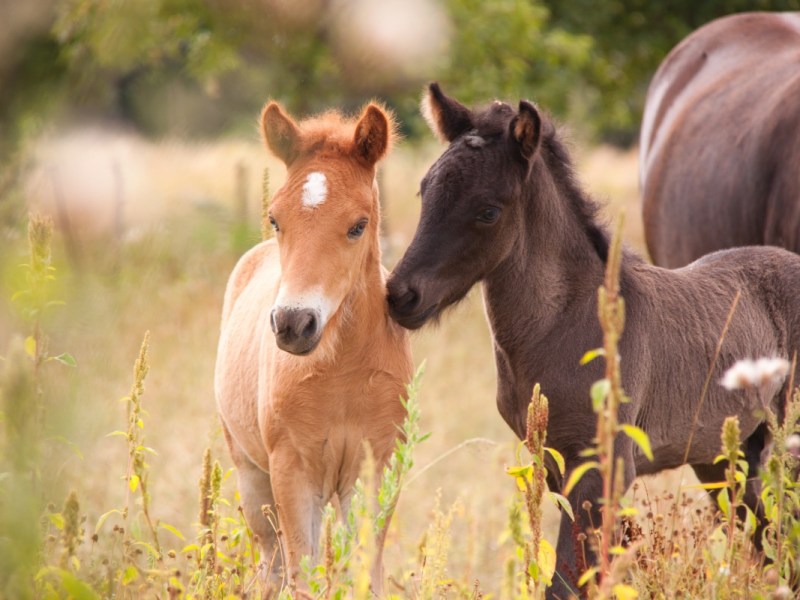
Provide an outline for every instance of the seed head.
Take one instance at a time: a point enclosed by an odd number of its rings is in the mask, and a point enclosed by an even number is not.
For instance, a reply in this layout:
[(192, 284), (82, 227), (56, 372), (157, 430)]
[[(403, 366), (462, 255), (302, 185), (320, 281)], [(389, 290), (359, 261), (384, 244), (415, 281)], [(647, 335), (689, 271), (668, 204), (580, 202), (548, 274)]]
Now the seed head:
[(738, 417), (734, 416), (730, 416), (724, 420), (721, 437), (723, 453), (728, 457), (732, 457), (735, 459), (739, 448), (740, 440), (740, 430)]
[(729, 390), (759, 388), (772, 383), (781, 383), (787, 376), (790, 365), (788, 361), (782, 358), (771, 358), (763, 357), (756, 360), (746, 359), (738, 361), (726, 371), (719, 383)]
[(789, 453), (796, 458), (800, 458), (800, 434), (794, 433), (787, 438), (786, 443), (786, 448)]

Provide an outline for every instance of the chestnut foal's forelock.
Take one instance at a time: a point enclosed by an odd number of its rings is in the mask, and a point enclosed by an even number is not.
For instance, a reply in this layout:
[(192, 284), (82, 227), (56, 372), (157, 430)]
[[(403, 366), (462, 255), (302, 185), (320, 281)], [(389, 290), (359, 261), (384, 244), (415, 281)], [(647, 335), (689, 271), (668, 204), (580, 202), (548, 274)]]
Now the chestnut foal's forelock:
[[(340, 328), (353, 325), (347, 321), (346, 298), (365, 283), (364, 270), (368, 264), (367, 257), (378, 253), (377, 208), (378, 187), (374, 177), (353, 158), (315, 153), (308, 161), (299, 160), (289, 168), (286, 184), (276, 193), (270, 213), (278, 227), (280, 260), (282, 274), (277, 296), (272, 308), (271, 317), (286, 311), (305, 311), (313, 316), (320, 338), (313, 357), (322, 360), (333, 355)], [(348, 239), (348, 230), (365, 220), (367, 224), (361, 238)]]

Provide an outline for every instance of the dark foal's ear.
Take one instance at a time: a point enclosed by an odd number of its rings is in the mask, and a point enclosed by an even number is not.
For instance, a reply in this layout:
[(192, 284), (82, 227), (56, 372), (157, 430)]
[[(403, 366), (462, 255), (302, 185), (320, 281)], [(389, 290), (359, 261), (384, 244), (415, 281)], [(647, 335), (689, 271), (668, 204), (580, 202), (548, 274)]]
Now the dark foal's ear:
[(262, 111), (260, 122), (262, 135), (266, 144), (270, 150), (288, 166), (297, 158), (300, 148), (301, 134), (296, 124), (289, 116), (284, 113), (279, 104), (273, 101), (268, 103)]
[(356, 156), (368, 165), (372, 166), (385, 156), (391, 143), (393, 128), (392, 122), (386, 112), (376, 104), (370, 103), (364, 110), (356, 126), (354, 137), (354, 147)]
[(441, 141), (451, 142), (460, 135), (473, 128), (472, 115), (470, 110), (455, 100), (445, 95), (441, 90), (438, 83), (434, 82), (430, 84), (427, 91), (423, 96), (421, 104), (421, 113), (434, 133)]
[(512, 120), (510, 124), (510, 134), (521, 156), (525, 161), (529, 161), (538, 149), (541, 140), (542, 120), (540, 115), (535, 106), (526, 101), (522, 100), (519, 105), (519, 112)]

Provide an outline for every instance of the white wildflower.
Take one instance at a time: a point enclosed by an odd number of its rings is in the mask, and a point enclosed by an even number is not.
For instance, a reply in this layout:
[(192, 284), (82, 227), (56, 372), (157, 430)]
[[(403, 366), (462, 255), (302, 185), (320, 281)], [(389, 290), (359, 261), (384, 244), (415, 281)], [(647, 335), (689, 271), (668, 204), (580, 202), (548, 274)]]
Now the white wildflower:
[(787, 438), (786, 443), (786, 448), (789, 453), (795, 457), (800, 458), (800, 434), (794, 433)]
[(783, 585), (776, 588), (773, 593), (772, 598), (776, 600), (785, 600), (783, 599), (789, 600), (792, 596), (792, 591), (787, 585)]
[(763, 357), (756, 360), (744, 359), (737, 362), (726, 371), (720, 382), (727, 390), (745, 389), (753, 387), (762, 387), (771, 383), (780, 383), (784, 380), (788, 373), (790, 365), (788, 361), (782, 358), (769, 358)]

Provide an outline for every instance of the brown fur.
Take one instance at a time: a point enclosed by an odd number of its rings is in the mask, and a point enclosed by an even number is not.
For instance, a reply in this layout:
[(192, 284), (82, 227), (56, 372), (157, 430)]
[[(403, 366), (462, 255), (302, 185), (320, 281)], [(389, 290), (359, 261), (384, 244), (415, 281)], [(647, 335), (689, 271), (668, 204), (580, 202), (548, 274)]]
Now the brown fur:
[[(248, 523), (259, 539), (262, 564), (269, 565), (277, 546), (277, 537), (262, 513), (262, 505), (277, 506), (286, 571), (294, 581), (302, 555), (317, 556), (322, 508), (335, 497), (346, 512), (364, 453), (364, 443), (369, 443), (379, 468), (388, 460), (405, 413), (401, 401), (413, 367), (407, 334), (387, 316), (385, 301), (385, 273), (380, 263), (378, 190), (375, 181), (376, 164), (389, 150), (395, 128), (390, 115), (375, 103), (367, 106), (358, 120), (348, 120), (333, 112), (297, 124), (272, 102), (262, 111), (262, 128), (267, 146), (288, 164), (287, 181), (273, 199), (270, 214), (280, 228), (275, 238), (257, 245), (242, 257), (231, 275), (225, 295), (215, 380), (218, 408), (233, 461), (237, 465), (242, 503)], [(281, 294), (313, 299), (331, 311), (325, 323), (319, 310), (320, 332), (302, 347), (303, 357), (278, 348), (283, 336), (275, 318)], [(324, 173), (328, 192), (324, 202), (313, 208), (300, 204), (309, 173)], [(380, 590), (382, 540), (378, 540), (379, 553), (373, 574), (373, 589)], [(366, 220), (362, 236), (351, 239), (352, 226)], [(289, 306), (284, 312), (314, 312), (304, 307)]]
[[(498, 380), (497, 403), (501, 416), (522, 439), (532, 387), (537, 382), (550, 401), (547, 443), (565, 456), (567, 474), (586, 459), (581, 452), (592, 445), (597, 424), (588, 393), (593, 382), (603, 377), (602, 360), (578, 366), (584, 352), (603, 345), (597, 314), (597, 289), (602, 284), (608, 251), (608, 235), (596, 219), (597, 207), (578, 185), (567, 153), (549, 119), (524, 100), (517, 109), (499, 102), (471, 113), (467, 124), (443, 134), (451, 143), (421, 181), (422, 211), (414, 239), (388, 281), (390, 315), (407, 328), (420, 327), (457, 301), (477, 282), (482, 282), (486, 314), (493, 336)], [(632, 401), (620, 407), (620, 420), (638, 425), (648, 434), (655, 459), (650, 463), (627, 436), (618, 436), (614, 454), (624, 459), (624, 483), (628, 486), (635, 476), (681, 465), (686, 455), (702, 481), (719, 481), (724, 477), (713, 461), (719, 451), (720, 428), (726, 415), (738, 414), (751, 474), (755, 474), (769, 442), (762, 412), (766, 405), (780, 415), (781, 383), (757, 393), (725, 390), (716, 382), (737, 359), (766, 356), (790, 357), (800, 344), (800, 257), (779, 248), (749, 247), (715, 253), (675, 272), (650, 265), (628, 251), (622, 256), (620, 285), (626, 308), (626, 325), (620, 341), (622, 382)], [(569, 597), (579, 565), (572, 523), (563, 515), (558, 541), (558, 571), (548, 597)], [(591, 520), (597, 525), (602, 484), (595, 470), (585, 474), (568, 498), (583, 530), (589, 526), (582, 502), (592, 502)], [(718, 340), (737, 290), (742, 295), (714, 369), (712, 383), (700, 410), (699, 400)], [(745, 499), (754, 506), (758, 497), (754, 486)]]
[(800, 253), (800, 101), (800, 13), (744, 13), (721, 18), (694, 32), (672, 50), (657, 71), (649, 87), (640, 140), (640, 181), (642, 190), (645, 236), (653, 263), (668, 267), (683, 266), (713, 250), (748, 245), (777, 245)]

